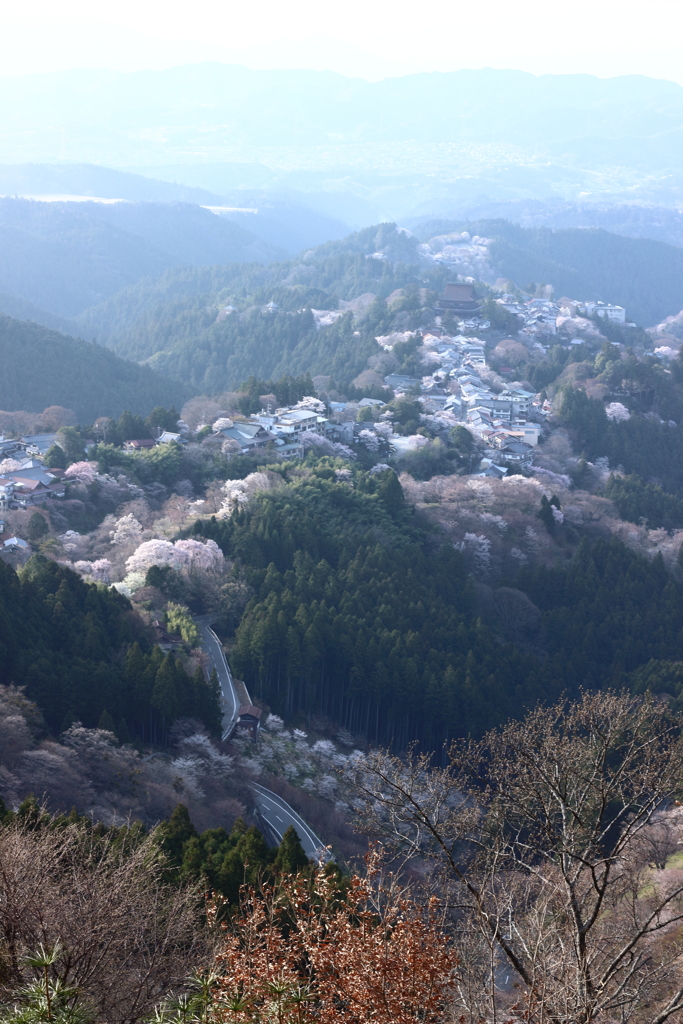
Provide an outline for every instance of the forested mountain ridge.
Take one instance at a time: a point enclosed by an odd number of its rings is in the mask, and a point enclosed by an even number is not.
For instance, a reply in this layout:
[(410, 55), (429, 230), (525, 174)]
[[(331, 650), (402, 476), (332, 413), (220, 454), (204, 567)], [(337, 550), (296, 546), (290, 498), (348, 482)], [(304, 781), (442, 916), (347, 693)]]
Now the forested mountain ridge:
[(284, 252), (258, 239), (241, 226), (196, 205), (177, 203), (88, 203), (44, 202), (0, 197), (0, 290), (25, 300), (62, 317), (72, 317), (144, 277), (161, 274), (167, 267), (252, 260), (265, 262), (282, 257)]
[[(336, 308), (339, 299), (353, 299), (371, 290), (386, 298), (395, 288), (410, 284), (417, 288), (420, 280), (416, 239), (398, 231), (395, 225), (384, 224), (370, 227), (339, 240), (325, 243), (295, 259), (266, 265), (233, 263), (225, 266), (203, 266), (169, 269), (157, 278), (149, 277), (80, 314), (77, 320), (86, 332), (94, 332), (122, 353), (137, 358), (148, 357), (155, 349), (155, 341), (144, 341), (157, 316), (167, 320), (166, 332), (174, 315), (179, 315), (182, 304), (175, 311), (171, 304), (201, 300), (217, 308), (231, 299), (240, 310), (256, 305), (265, 305), (273, 298), (284, 310), (293, 311), (308, 303), (319, 308)], [(445, 268), (434, 268), (434, 285), (439, 288), (448, 275)], [(388, 258), (366, 259), (378, 250)], [(148, 317), (144, 325), (140, 324), (138, 337), (138, 322), (145, 313)]]
[[(417, 238), (389, 224), (370, 227), (340, 240), (326, 243), (294, 260), (266, 265), (248, 264), (170, 269), (159, 277), (145, 279), (81, 314), (77, 319), (84, 333), (97, 336), (127, 358), (148, 362), (161, 373), (188, 381), (196, 390), (208, 393), (234, 389), (251, 374), (267, 379), (289, 374), (328, 374), (346, 386), (367, 367), (367, 360), (378, 354), (375, 336), (432, 325), (436, 298), (455, 271), (443, 262), (427, 260)], [(659, 242), (625, 238), (602, 231), (527, 230), (503, 221), (484, 221), (467, 226), (491, 240), (488, 247), (491, 279), (505, 275), (525, 289), (529, 280), (552, 284), (557, 296), (598, 297), (625, 304), (629, 315), (648, 324), (683, 306), (683, 250)], [(368, 311), (368, 304), (330, 326), (315, 325), (307, 309), (342, 310), (363, 295), (384, 300), (400, 288), (406, 293), (389, 308), (382, 302)], [(434, 222), (424, 230), (428, 232), (464, 227), (450, 222)], [(223, 306), (231, 307), (230, 315), (220, 314)]]
[(7, 410), (23, 409), (29, 412), (39, 412), (49, 406), (58, 405), (74, 410), (81, 422), (91, 422), (101, 414), (116, 417), (125, 409), (144, 414), (155, 406), (175, 402), (179, 407), (189, 392), (180, 382), (162, 378), (149, 368), (125, 360), (104, 347), (59, 333), (34, 323), (16, 320), (0, 314), (0, 359), (2, 366), (0, 377), (0, 408)]
[[(198, 391), (217, 392), (235, 387), (252, 374), (266, 379), (291, 374), (313, 373), (332, 374), (347, 384), (366, 367), (367, 359), (378, 351), (374, 336), (390, 329), (399, 307), (390, 311), (383, 302), (355, 324), (351, 313), (319, 331), (310, 309), (337, 309), (341, 300), (366, 294), (388, 297), (396, 288), (408, 288), (411, 296), (401, 305), (415, 327), (422, 323), (420, 287), (431, 286), (434, 299), (449, 276), (446, 267), (419, 268), (416, 240), (397, 230), (395, 225), (378, 225), (341, 240), (327, 243), (295, 260), (265, 266), (238, 264), (220, 267), (171, 269), (159, 278), (143, 281), (77, 318), (84, 332), (107, 340), (117, 353), (134, 360), (146, 360), (161, 373), (186, 380)], [(221, 316), (221, 306), (233, 305), (234, 313)], [(379, 249), (383, 257), (370, 258)], [(265, 309), (273, 301), (278, 309)]]
[(79, 337), (81, 332), (78, 324), (71, 320), (49, 312), (24, 299), (2, 292), (0, 296), (0, 313), (13, 319), (35, 323), (64, 334)]
[(636, 238), (646, 238), (662, 241), (675, 246), (683, 246), (683, 214), (677, 209), (661, 205), (638, 205), (632, 202), (616, 202), (592, 200), (574, 201), (550, 198), (531, 199), (475, 201), (453, 209), (451, 214), (437, 219), (433, 216), (409, 219), (404, 223), (413, 231), (421, 235), (424, 229), (429, 232), (429, 225), (503, 219), (524, 228), (578, 229), (601, 228), (611, 233)]

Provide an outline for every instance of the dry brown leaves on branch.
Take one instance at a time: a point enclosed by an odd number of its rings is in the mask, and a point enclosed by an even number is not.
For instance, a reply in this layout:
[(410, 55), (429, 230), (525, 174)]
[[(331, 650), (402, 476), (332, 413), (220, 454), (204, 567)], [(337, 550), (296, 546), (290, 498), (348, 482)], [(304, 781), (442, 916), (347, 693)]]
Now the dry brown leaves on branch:
[(453, 948), (438, 920), (434, 903), (422, 909), (392, 883), (381, 878), (378, 854), (370, 855), (367, 877), (354, 876), (347, 891), (341, 898), (337, 879), (321, 869), (311, 882), (294, 876), (285, 880), (280, 890), (245, 891), (241, 915), (233, 920), (218, 959), (220, 975), (213, 1020), (240, 1022), (269, 1021), (325, 1024), (345, 1022), (356, 1024), (434, 1024), (442, 1020), (450, 983), (457, 961)]

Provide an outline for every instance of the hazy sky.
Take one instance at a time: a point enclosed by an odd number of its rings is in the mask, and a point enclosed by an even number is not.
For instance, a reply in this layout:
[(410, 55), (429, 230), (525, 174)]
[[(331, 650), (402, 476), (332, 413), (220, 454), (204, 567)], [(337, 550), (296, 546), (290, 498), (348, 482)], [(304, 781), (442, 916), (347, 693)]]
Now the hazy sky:
[(476, 0), (409, 4), (400, 0), (346, 0), (344, 4), (307, 0), (253, 0), (249, 3), (221, 0), (120, 0), (108, 3), (72, 0), (24, 0), (11, 11), (4, 0), (0, 41), (0, 74), (7, 75), (85, 67), (133, 70), (212, 60), (246, 64), (254, 68), (303, 67), (331, 70), (372, 79), (420, 71), (483, 67), (515, 68), (536, 73), (586, 72), (604, 77), (636, 73), (683, 82), (683, 52), (680, 43), (683, 20), (683, 0), (516, 0)]

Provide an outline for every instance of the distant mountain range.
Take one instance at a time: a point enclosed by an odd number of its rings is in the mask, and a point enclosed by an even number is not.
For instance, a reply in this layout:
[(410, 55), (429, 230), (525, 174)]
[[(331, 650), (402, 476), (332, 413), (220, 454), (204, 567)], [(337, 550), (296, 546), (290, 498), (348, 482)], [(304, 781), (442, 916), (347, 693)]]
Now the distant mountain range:
[(256, 71), (237, 66), (208, 63), (158, 71), (124, 72), (84, 70), (0, 79), (0, 144), (6, 162), (94, 163), (152, 173), (223, 196), (232, 189), (294, 190), (339, 200), (339, 209), (317, 210), (349, 222), (350, 199), (373, 212), (362, 220), (443, 214), (455, 203), (495, 199), (590, 197), (670, 204), (683, 200), (683, 87), (670, 82), (635, 76), (601, 79), (587, 75), (533, 75), (518, 71), (487, 69), (412, 75), (372, 82), (319, 71)]
[(601, 228), (612, 233), (637, 238), (648, 238), (683, 247), (683, 212), (678, 209), (659, 206), (641, 206), (631, 203), (570, 202), (561, 200), (545, 201), (534, 199), (509, 201), (491, 201), (465, 205), (454, 209), (448, 218), (425, 217), (408, 219), (404, 225), (420, 234), (438, 233), (443, 223), (468, 222), (484, 219), (503, 219), (525, 228), (546, 227), (554, 229), (586, 228)]

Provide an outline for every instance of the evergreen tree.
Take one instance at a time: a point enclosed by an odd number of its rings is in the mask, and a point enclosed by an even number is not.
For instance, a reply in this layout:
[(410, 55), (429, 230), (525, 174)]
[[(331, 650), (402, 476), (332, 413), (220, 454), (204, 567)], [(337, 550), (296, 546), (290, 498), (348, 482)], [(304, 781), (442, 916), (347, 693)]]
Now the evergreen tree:
[(148, 438), (151, 437), (151, 430), (140, 416), (134, 415), (126, 409), (121, 415), (117, 423), (117, 428), (122, 441)]
[(157, 671), (150, 701), (151, 706), (159, 713), (165, 728), (169, 727), (178, 715), (181, 709), (177, 685), (175, 660), (170, 652), (164, 659)]
[(69, 426), (65, 426), (60, 428), (58, 432), (60, 440), (59, 442), (63, 449), (67, 465), (68, 464), (86, 459), (83, 439), (77, 428)]
[(274, 867), (278, 874), (293, 874), (310, 864), (304, 851), (298, 834), (294, 826), (290, 825), (284, 833), (275, 858)]
[(33, 543), (37, 542), (49, 532), (49, 527), (45, 515), (35, 511), (29, 519), (27, 526), (27, 535), (29, 540)]
[(53, 444), (47, 451), (43, 460), (46, 467), (51, 468), (58, 468), (65, 469), (67, 464), (64, 449), (58, 444)]
[(130, 732), (127, 725), (125, 718), (122, 718), (116, 731), (117, 738), (121, 744), (129, 744), (131, 740)]
[(199, 666), (195, 671), (191, 681), (192, 705), (191, 715), (200, 719), (205, 725), (211, 734), (217, 737), (222, 736), (222, 720), (223, 716), (222, 701), (222, 694), (215, 667), (211, 672), (208, 682)]
[(161, 847), (171, 863), (175, 868), (179, 868), (182, 863), (184, 846), (189, 840), (197, 838), (199, 834), (192, 823), (187, 807), (182, 804), (178, 804), (172, 813), (170, 819), (159, 826), (160, 842)]
[(555, 534), (557, 525), (552, 509), (553, 507), (544, 494), (541, 498), (541, 502), (540, 509), (538, 513), (539, 517), (542, 520), (549, 534)]
[(114, 721), (112, 717), (106, 709), (104, 709), (100, 717), (97, 728), (110, 732), (116, 736), (116, 730)]

